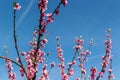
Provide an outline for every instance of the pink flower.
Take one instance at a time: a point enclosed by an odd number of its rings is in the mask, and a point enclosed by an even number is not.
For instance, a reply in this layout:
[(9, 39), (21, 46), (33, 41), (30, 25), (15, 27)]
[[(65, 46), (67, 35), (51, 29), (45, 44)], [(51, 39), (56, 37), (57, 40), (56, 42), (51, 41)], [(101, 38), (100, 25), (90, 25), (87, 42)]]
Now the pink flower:
[(98, 73), (100, 77), (103, 77), (103, 72), (100, 72)]
[(12, 72), (13, 66), (12, 68), (12, 63), (9, 59), (8, 61), (8, 58), (5, 59), (7, 70), (8, 68), (8, 76), (10, 80), (16, 80), (16, 76), (15, 73)]
[(73, 68), (68, 70), (68, 75), (72, 76), (74, 73), (74, 69)]
[(91, 74), (90, 77), (92, 80), (96, 80), (96, 79), (95, 75), (97, 71), (96, 67), (92, 67), (90, 70)]
[(43, 11), (47, 10), (47, 8), (48, 0), (39, 0), (38, 7), (41, 11), (41, 12), (45, 12)]
[(83, 74), (86, 74), (86, 70), (87, 69), (83, 68), (81, 70)]
[(76, 78), (76, 80), (80, 80), (80, 78)]
[(44, 34), (46, 31), (46, 29), (45, 28), (41, 28), (40, 30), (40, 34)]
[(24, 72), (22, 68), (20, 68), (20, 72), (22, 77), (24, 76)]
[(64, 6), (66, 6), (68, 2), (67, 0), (61, 0), (61, 2), (62, 2)]
[(62, 47), (60, 47), (58, 45), (57, 50), (58, 53), (62, 53), (64, 51), (60, 48)]
[(53, 22), (53, 18), (52, 17), (48, 17), (47, 21), (46, 22), (47, 25), (48, 23)]
[(74, 59), (72, 62), (73, 65), (76, 65), (76, 61)]
[(24, 56), (26, 55), (26, 52), (22, 51), (24, 52), (21, 52), (21, 55)]
[(115, 79), (114, 74), (110, 75), (108, 75), (108, 79), (112, 79), (110, 78), (114, 79), (114, 77)]
[(55, 62), (51, 62), (53, 63), (50, 63), (51, 67), (54, 67), (55, 66)]
[(46, 80), (44, 76), (40, 76), (42, 77), (38, 78), (38, 80)]
[(68, 75), (64, 73), (62, 75), (62, 80), (68, 80)]
[(68, 62), (68, 66), (72, 66), (72, 62)]
[(44, 44), (46, 44), (48, 42), (47, 39), (43, 39), (42, 42)]
[(90, 54), (92, 53), (88, 50), (86, 50), (86, 54)]
[(108, 72), (111, 73), (112, 71), (112, 69), (108, 69)]
[(14, 2), (14, 10), (20, 10), (21, 6), (20, 7), (19, 3)]

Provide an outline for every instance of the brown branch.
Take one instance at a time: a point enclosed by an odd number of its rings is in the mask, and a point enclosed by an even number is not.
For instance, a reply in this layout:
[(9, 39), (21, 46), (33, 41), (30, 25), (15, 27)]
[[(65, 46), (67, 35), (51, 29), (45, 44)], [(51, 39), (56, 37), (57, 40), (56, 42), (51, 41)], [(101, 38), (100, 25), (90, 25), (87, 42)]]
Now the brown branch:
[[(102, 72), (103, 71), (105, 67), (103, 65), (100, 72)], [(99, 80), (100, 76), (99, 74), (96, 79), (97, 80)], [(105, 55), (105, 59), (107, 56), (107, 52)]]
[[(82, 62), (84, 62), (86, 58), (88, 55), (87, 53), (85, 56), (86, 57), (84, 57)], [(90, 51), (92, 44), (90, 44), (88, 50)]]
[[(36, 59), (37, 55), (36, 55), (40, 46), (40, 44), (41, 40), (40, 40), (43, 35), (42, 33), (41, 35), (40, 31), (38, 35), (37, 46), (35, 54), (35, 61), (33, 62), (36, 62)], [(53, 16), (55, 13), (57, 9), (59, 9), (62, 3), (61, 1), (57, 6), (52, 13), (51, 17), (53, 17)], [(38, 28), (39, 26), (39, 30), (38, 31), (43, 27), (41, 23), (40, 22)], [(37, 79), (36, 78), (36, 73), (37, 73), (36, 71), (34, 78), (33, 76), (33, 80)], [(42, 17), (42, 16), (43, 15), (40, 15), (40, 21)], [(40, 10), (40, 14), (42, 13)], [(45, 25), (44, 28), (46, 28)], [(33, 65), (35, 66), (35, 64)], [(35, 68), (36, 68), (37, 67), (35, 67)]]
[[(103, 65), (100, 72), (102, 72), (104, 70), (105, 66)], [(104, 52), (106, 52), (105, 55), (105, 60), (108, 56), (108, 55), (107, 51)], [(111, 58), (110, 65), (111, 70), (112, 68), (112, 60)], [(99, 80), (100, 76), (99, 74), (96, 79), (97, 80)], [(108, 31), (106, 32), (110, 35), (110, 31)], [(106, 51), (107, 46), (106, 44), (105, 49)], [(109, 38), (111, 37), (107, 38), (109, 40), (111, 39)]]
[[(7, 58), (9, 60), (20, 67), (22, 67), (18, 62), (9, 58)], [(1, 56), (0, 57), (2, 59), (7, 59), (5, 58), (7, 57)]]
[[(82, 60), (81, 59), (80, 63), (84, 64), (86, 57), (87, 59), (88, 54), (86, 54)], [(85, 80), (86, 77), (84, 77), (85, 73), (84, 75), (81, 69), (81, 79), (84, 80)], [(92, 43), (91, 45), (91, 42), (88, 48), (89, 52), (91, 49)], [(84, 52), (84, 51), (83, 50), (83, 52)], [(79, 54), (79, 56), (80, 56), (80, 55)]]
[(62, 4), (62, 2), (60, 2), (54, 10), (51, 16), (52, 17), (56, 12), (56, 10), (58, 10)]
[(16, 10), (14, 10), (13, 23), (13, 30), (14, 36), (13, 34), (14, 38), (15, 47), (19, 61), (20, 64), (22, 69), (23, 69), (26, 75), (26, 71), (21, 60), (19, 52), (17, 43), (16, 30)]
[[(72, 62), (75, 60), (76, 56), (76, 55), (78, 52), (79, 51), (75, 52), (73, 57), (72, 58)], [(73, 64), (68, 67), (67, 76), (69, 73), (70, 68), (71, 69)]]
[[(110, 68), (108, 68), (112, 70), (112, 59), (110, 59)], [(109, 72), (109, 75), (113, 74), (111, 73), (113, 72)], [(108, 78), (108, 80), (110, 80), (112, 78)]]

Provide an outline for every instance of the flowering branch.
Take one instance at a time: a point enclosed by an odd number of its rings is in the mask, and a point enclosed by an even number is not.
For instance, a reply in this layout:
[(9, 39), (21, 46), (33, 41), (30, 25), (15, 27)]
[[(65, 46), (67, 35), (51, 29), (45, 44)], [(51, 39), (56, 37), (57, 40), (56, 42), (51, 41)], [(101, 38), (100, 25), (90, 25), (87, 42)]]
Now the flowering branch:
[[(52, 18), (55, 13), (58, 14), (59, 12), (60, 5), (63, 3), (66, 5), (66, 1), (65, 3), (66, 0), (65, 1), (61, 0), (61, 1), (57, 6), (52, 13), (53, 14), (45, 15), (49, 17), (48, 18), (46, 22), (44, 22), (45, 12), (47, 8), (47, 6), (48, 0), (42, 1), (44, 0), (40, 0), (38, 4), (38, 8), (40, 9), (40, 18), (39, 22), (40, 20), (39, 24), (38, 29), (39, 27), (38, 31), (39, 31), (37, 43), (37, 47), (35, 51), (35, 56), (34, 54), (35, 58), (35, 61), (33, 62), (36, 62), (36, 56), (37, 58), (36, 52), (37, 54), (38, 50), (40, 47), (41, 38), (46, 31), (46, 27), (48, 24), (48, 23), (53, 21), (53, 18)], [(33, 80), (37, 79), (36, 78), (36, 72), (35, 75), (33, 78)], [(36, 68), (35, 63), (34, 64), (34, 68)]]
[[(114, 77), (112, 76), (114, 75), (111, 76), (112, 62), (111, 50), (112, 46), (111, 45), (112, 41), (110, 37), (110, 31), (112, 30), (108, 29), (106, 31), (107, 33), (106, 38), (107, 36), (107, 40), (105, 42), (105, 49), (106, 53), (105, 54), (102, 58), (103, 62), (102, 63), (102, 67), (101, 71), (100, 71), (98, 76), (97, 76), (96, 80), (99, 80), (100, 77), (103, 77), (104, 72), (105, 74), (105, 70), (107, 67), (110, 59), (110, 69), (108, 79), (109, 80)], [(109, 59), (109, 60), (108, 61), (108, 59)]]
[(19, 3), (14, 2), (13, 4), (14, 8), (14, 12), (13, 21), (13, 30), (14, 36), (13, 34), (14, 38), (15, 48), (17, 53), (18, 59), (19, 64), (20, 62), (21, 67), (25, 73), (26, 75), (26, 71), (21, 60), (19, 52), (17, 43), (16, 30), (16, 10), (18, 10), (22, 7), (19, 5)]
[[(14, 63), (20, 67), (22, 67), (17, 61), (13, 60), (14, 59), (7, 58), (8, 60)], [(2, 56), (0, 56), (1, 59), (6, 59), (6, 57)]]

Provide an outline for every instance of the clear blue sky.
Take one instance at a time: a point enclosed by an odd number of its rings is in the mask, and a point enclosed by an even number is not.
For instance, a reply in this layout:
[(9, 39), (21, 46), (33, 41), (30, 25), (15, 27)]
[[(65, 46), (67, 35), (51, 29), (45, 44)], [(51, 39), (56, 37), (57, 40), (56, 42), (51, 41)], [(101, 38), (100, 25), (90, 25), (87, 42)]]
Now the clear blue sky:
[[(49, 62), (54, 61), (58, 63), (58, 61), (56, 57), (56, 45), (55, 38), (57, 35), (61, 36), (61, 44), (64, 51), (65, 62), (70, 61), (72, 57), (74, 52), (73, 50), (74, 42), (73, 42), (75, 37), (81, 35), (82, 35), (85, 41), (85, 48), (87, 48), (90, 38), (93, 38), (95, 43), (93, 47), (92, 48), (92, 53), (89, 57), (89, 62), (85, 64), (88, 68), (92, 66), (96, 66), (100, 71), (101, 67), (100, 64), (101, 60), (101, 56), (105, 53), (104, 46), (105, 34), (105, 30), (108, 28), (112, 28), (111, 36), (113, 41), (112, 46), (113, 46), (112, 50), (113, 58), (113, 72), (115, 75), (115, 80), (119, 80), (120, 78), (120, 69), (119, 71), (120, 65), (119, 63), (120, 59), (120, 34), (120, 0), (68, 0), (68, 4), (65, 8), (61, 6), (60, 14), (59, 16), (55, 16), (54, 21), (53, 23), (52, 23), (48, 25), (47, 29), (50, 33), (49, 37), (48, 38), (48, 43), (46, 46), (45, 52), (51, 51), (51, 55), (49, 57)], [(10, 57), (15, 59), (16, 57), (13, 40), (13, 1), (19, 2), (22, 6), (21, 10), (17, 12), (17, 30), (18, 44), (21, 52), (22, 50), (26, 51), (30, 48), (28, 44), (28, 43), (32, 38), (33, 27), (38, 25), (39, 16), (39, 12), (37, 8), (37, 4), (38, 0), (0, 0), (0, 55), (5, 55), (4, 48), (3, 50), (4, 45), (8, 45), (9, 55)], [(4, 69), (5, 64), (3, 60), (0, 59), (0, 72), (1, 72), (0, 76), (0, 80), (8, 80), (7, 76), (7, 72), (5, 68)], [(52, 12), (57, 4), (58, 4), (59, 0), (49, 0), (48, 11), (46, 12)], [(58, 75), (59, 70), (57, 67), (52, 70), (51, 75), (50, 80), (56, 80), (56, 78), (59, 80), (60, 76)], [(75, 75), (72, 76), (70, 80), (75, 80), (74, 78), (80, 76), (79, 69), (76, 68)], [(18, 74), (19, 74), (18, 66), (17, 68), (16, 65), (14, 69), (17, 75), (17, 80), (22, 80)], [(100, 79), (103, 80), (108, 80), (106, 79)], [(58, 74), (56, 75), (52, 75), (53, 74)], [(86, 70), (89, 71), (89, 70), (90, 69)]]

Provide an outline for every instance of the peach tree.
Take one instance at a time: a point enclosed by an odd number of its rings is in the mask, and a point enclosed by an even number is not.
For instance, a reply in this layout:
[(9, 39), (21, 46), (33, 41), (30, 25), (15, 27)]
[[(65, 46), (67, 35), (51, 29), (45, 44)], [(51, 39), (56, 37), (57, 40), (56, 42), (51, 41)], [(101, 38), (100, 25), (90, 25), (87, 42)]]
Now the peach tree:
[[(48, 0), (39, 0), (38, 3), (38, 9), (40, 13), (39, 22), (39, 23), (38, 27), (34, 28), (33, 37), (33, 39), (29, 42), (31, 49), (28, 51), (27, 52), (23, 51), (19, 51), (16, 34), (16, 13), (21, 7), (19, 3), (15, 2), (13, 4), (13, 10), (14, 8), (13, 17), (13, 32), (14, 44), (16, 51), (17, 56), (17, 60), (14, 60), (8, 57), (8, 51), (6, 46), (5, 48), (6, 56), (0, 56), (0, 58), (5, 60), (6, 64), (6, 67), (8, 72), (8, 76), (9, 80), (16, 80), (16, 75), (13, 71), (13, 68), (12, 63), (16, 64), (19, 68), (20, 73), (21, 77), (25, 78), (25, 80), (49, 80), (49, 76), (51, 69), (55, 66), (55, 62), (50, 63), (49, 71), (48, 68), (48, 62), (47, 64), (48, 57), (50, 54), (50, 52), (46, 53), (45, 52), (43, 49), (48, 41), (47, 42), (47, 37), (48, 35), (46, 29), (49, 23), (53, 22), (54, 20), (54, 15), (59, 15), (60, 11), (60, 7), (62, 6), (66, 7), (66, 6), (68, 2), (67, 0), (60, 0), (60, 1), (52, 13), (46, 13), (48, 2)], [(105, 45), (105, 53), (102, 57), (101, 70), (99, 71), (98, 72), (97, 68), (92, 66), (90, 70), (91, 75), (90, 73), (87, 77), (86, 70), (86, 68), (84, 64), (88, 61), (87, 56), (91, 54), (91, 48), (94, 43), (92, 38), (90, 41), (88, 49), (84, 49), (83, 45), (84, 43), (84, 41), (82, 37), (81, 36), (74, 39), (76, 45), (74, 47), (74, 54), (72, 58), (71, 62), (68, 62), (68, 67), (66, 67), (64, 60), (62, 46), (61, 48), (60, 42), (60, 38), (58, 35), (56, 38), (56, 43), (57, 43), (56, 47), (57, 57), (59, 61), (58, 65), (60, 72), (61, 80), (69, 80), (72, 75), (74, 74), (74, 70), (73, 66), (76, 65), (78, 65), (79, 66), (81, 75), (73, 80), (98, 80), (103, 77), (103, 76), (107, 69), (108, 71), (108, 80), (110, 80), (115, 77), (114, 76), (112, 73), (112, 61), (111, 48), (112, 48), (111, 44), (112, 42), (110, 34), (111, 29), (107, 29), (106, 32), (107, 32), (106, 37), (106, 39), (104, 43)], [(38, 74), (38, 68), (42, 63), (43, 65), (43, 66), (41, 70), (41, 75)], [(23, 64), (23, 60), (24, 61), (27, 63), (25, 64)], [(24, 60), (21, 59), (22, 56), (24, 59)], [(74, 59), (78, 58), (77, 59), (77, 60)], [(44, 57), (45, 56), (47, 57)]]

